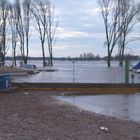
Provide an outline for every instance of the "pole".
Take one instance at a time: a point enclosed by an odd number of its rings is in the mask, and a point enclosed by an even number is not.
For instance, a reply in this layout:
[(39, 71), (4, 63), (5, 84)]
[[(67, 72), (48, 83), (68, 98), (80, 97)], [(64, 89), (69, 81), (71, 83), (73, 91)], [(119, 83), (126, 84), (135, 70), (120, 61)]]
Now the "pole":
[(73, 83), (75, 83), (75, 61), (71, 61), (73, 62)]

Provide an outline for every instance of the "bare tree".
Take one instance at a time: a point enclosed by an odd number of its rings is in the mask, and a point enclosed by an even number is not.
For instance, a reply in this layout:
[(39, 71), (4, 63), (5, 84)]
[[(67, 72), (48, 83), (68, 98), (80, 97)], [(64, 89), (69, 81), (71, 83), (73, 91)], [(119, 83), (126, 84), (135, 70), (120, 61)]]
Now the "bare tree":
[(134, 20), (133, 20), (139, 10), (137, 9), (136, 8), (134, 4), (134, 0), (98, 0), (102, 15), (105, 27), (106, 40), (105, 45), (107, 46), (108, 56), (108, 67), (110, 67), (111, 56), (114, 48), (118, 42), (119, 46), (119, 55), (120, 60), (119, 64), (121, 65), (123, 64), (124, 52), (125, 47), (128, 42), (127, 43), (126, 38), (128, 34), (132, 29), (135, 24)]
[(0, 0), (0, 11), (1, 9), (0, 14), (0, 56), (1, 64), (4, 65), (5, 63), (5, 56), (7, 52), (8, 46), (6, 45), (7, 39), (7, 27), (8, 29), (7, 25), (8, 27), (7, 21), (9, 13), (9, 4), (7, 0)]
[(120, 17), (118, 8), (114, 0), (98, 0), (99, 6), (100, 6), (101, 12), (103, 19), (105, 27), (105, 31), (106, 37), (105, 45), (107, 46), (108, 59), (107, 63), (108, 61), (108, 67), (112, 66), (111, 65), (110, 63), (111, 61), (111, 56), (114, 48), (121, 34), (120, 35), (121, 28), (122, 30), (122, 25), (118, 27), (118, 21), (119, 17)]
[(2, 20), (3, 22), (1, 15), (0, 17), (0, 66), (4, 64), (3, 55), (2, 41)]
[(40, 39), (41, 43), (42, 50), (43, 62), (43, 66), (46, 66), (45, 53), (45, 49), (44, 47), (47, 34), (46, 30), (47, 31), (48, 22), (47, 18), (48, 20), (48, 7), (49, 1), (47, 0), (35, 0), (32, 2), (32, 6), (31, 11), (35, 22), (33, 23), (35, 23), (35, 27), (37, 31), (39, 34)]
[(48, 1), (48, 17), (47, 21), (48, 19), (47, 24), (48, 22), (47, 29), (47, 34), (48, 48), (50, 57), (49, 64), (51, 66), (53, 66), (53, 48), (55, 41), (55, 34), (58, 24), (58, 19), (55, 23), (57, 24), (54, 25), (54, 8), (51, 3), (51, 1)]
[(17, 13), (16, 4), (14, 4), (10, 6), (10, 11), (9, 22), (11, 30), (11, 38), (12, 50), (13, 64), (15, 66), (17, 66), (16, 59), (16, 54), (17, 42), (18, 40), (17, 39), (18, 35), (17, 30), (18, 26), (17, 17)]
[(23, 9), (23, 13), (24, 25), (25, 39), (25, 44), (24, 44), (26, 47), (26, 53), (24, 57), (24, 61), (26, 65), (27, 63), (27, 62), (29, 54), (29, 43), (30, 31), (29, 33), (30, 29), (30, 26), (31, 12), (30, 13), (31, 0), (23, 0), (23, 5), (22, 3)]
[(17, 20), (18, 24), (17, 29), (20, 45), (20, 49), (21, 57), (24, 63), (24, 64), (28, 64), (27, 63), (29, 52), (29, 35), (30, 19), (30, 7), (31, 1), (29, 0), (24, 0), (21, 2), (20, 0), (16, 0), (16, 9), (18, 14), (17, 15)]
[(130, 41), (131, 40), (127, 40), (127, 37), (129, 33), (130, 33), (134, 26), (137, 22), (136, 18), (135, 18), (139, 11), (140, 11), (139, 7), (136, 7), (134, 0), (118, 0), (118, 7), (119, 11), (120, 15), (119, 13), (120, 16), (118, 20), (118, 26), (122, 26), (121, 32), (120, 30), (121, 36), (120, 36), (118, 41), (119, 53), (119, 66), (123, 66), (124, 55), (125, 47)]
[(24, 28), (23, 18), (22, 11), (21, 1), (20, 0), (16, 0), (16, 4), (17, 18), (17, 23), (18, 23), (17, 27), (18, 39), (20, 47), (20, 53), (22, 61), (23, 62), (25, 63), (24, 60), (25, 55), (24, 44), (25, 43), (24, 40), (25, 37)]

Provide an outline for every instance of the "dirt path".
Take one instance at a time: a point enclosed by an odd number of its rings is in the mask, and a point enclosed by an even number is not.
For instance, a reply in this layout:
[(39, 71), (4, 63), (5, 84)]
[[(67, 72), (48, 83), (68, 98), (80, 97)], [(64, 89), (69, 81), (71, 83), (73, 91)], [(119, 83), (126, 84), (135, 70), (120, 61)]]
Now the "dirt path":
[[(108, 117), (101, 115), (99, 115), (85, 111), (81, 110), (74, 106), (60, 102), (54, 99), (52, 95), (56, 94), (48, 91), (46, 92), (28, 92), (6, 93), (0, 93), (0, 140), (140, 140), (140, 124), (125, 120), (120, 120), (112, 117)], [(103, 126), (108, 127), (108, 131), (103, 131), (99, 129)]]

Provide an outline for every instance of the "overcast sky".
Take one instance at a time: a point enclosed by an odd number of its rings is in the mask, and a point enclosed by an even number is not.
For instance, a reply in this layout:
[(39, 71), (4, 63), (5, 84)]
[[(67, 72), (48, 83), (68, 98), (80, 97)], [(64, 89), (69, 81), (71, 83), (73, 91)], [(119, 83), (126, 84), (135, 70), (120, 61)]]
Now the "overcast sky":
[[(103, 46), (105, 39), (104, 26), (102, 18), (100, 13), (99, 12), (99, 8), (97, 2), (97, 0), (52, 0), (52, 2), (55, 6), (55, 15), (59, 17), (59, 23), (56, 34), (57, 41), (53, 50), (54, 52), (54, 56), (57, 57), (67, 56), (71, 56), (73, 57), (78, 56), (82, 53), (86, 53), (90, 52), (96, 55), (99, 54), (100, 56), (104, 56), (107, 55), (107, 49)], [(40, 56), (42, 55), (40, 41), (37, 35), (34, 34), (34, 29), (32, 29), (32, 35), (30, 41), (30, 56)], [(128, 53), (139, 54), (140, 54), (140, 42), (136, 41), (138, 42), (133, 42), (128, 45), (126, 50)], [(131, 34), (131, 36), (136, 36), (139, 32), (140, 34), (140, 28), (137, 26)], [(113, 53), (116, 54), (117, 52), (117, 48)], [(47, 53), (47, 48), (46, 51)]]

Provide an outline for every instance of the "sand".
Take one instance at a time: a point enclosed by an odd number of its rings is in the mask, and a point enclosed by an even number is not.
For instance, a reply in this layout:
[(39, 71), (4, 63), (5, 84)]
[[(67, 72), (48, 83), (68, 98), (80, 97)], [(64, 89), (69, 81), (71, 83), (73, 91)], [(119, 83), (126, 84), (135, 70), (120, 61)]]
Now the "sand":
[[(22, 91), (15, 92), (5, 93), (0, 92), (0, 140), (140, 140), (140, 123), (136, 123), (132, 121), (101, 115), (90, 112), (80, 109), (77, 107), (58, 100), (54, 97), (62, 93), (48, 91), (44, 92), (38, 91), (34, 92)], [(108, 129), (107, 131), (101, 130), (100, 127), (104, 127)]]

